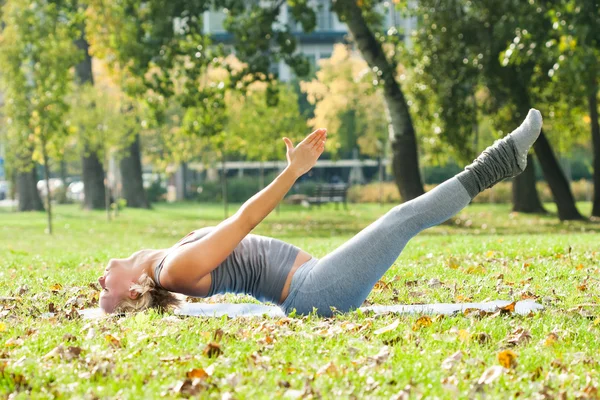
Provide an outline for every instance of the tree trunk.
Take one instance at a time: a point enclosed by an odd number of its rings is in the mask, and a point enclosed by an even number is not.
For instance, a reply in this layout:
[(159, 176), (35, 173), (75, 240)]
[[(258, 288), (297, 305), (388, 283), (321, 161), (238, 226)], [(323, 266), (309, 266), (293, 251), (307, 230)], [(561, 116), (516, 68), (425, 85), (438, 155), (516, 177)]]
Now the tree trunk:
[(591, 216), (600, 217), (600, 129), (598, 113), (597, 92), (597, 85), (593, 85), (588, 96), (589, 109), (590, 113), (593, 156), (593, 174), (594, 192), (592, 212)]
[(84, 185), (84, 197), (83, 208), (87, 210), (96, 209), (104, 209), (106, 205), (105, 201), (106, 189), (104, 185), (104, 177), (105, 175), (103, 166), (96, 152), (84, 150), (82, 157), (82, 177)]
[(46, 208), (47, 220), (47, 224), (48, 234), (52, 235), (53, 232), (52, 227), (52, 214), (51, 195), (49, 182), (50, 176), (49, 165), (49, 161), (46, 146), (45, 140), (42, 140), (42, 151), (44, 167), (45, 183), (47, 195), (46, 197), (47, 201)]
[(569, 184), (558, 162), (546, 137), (542, 129), (539, 137), (533, 146), (537, 157), (539, 161), (546, 180), (550, 188), (557, 207), (560, 220), (578, 220), (583, 218), (577, 209), (575, 203)]
[(120, 169), (122, 180), (122, 192), (128, 207), (149, 209), (150, 207), (143, 185), (140, 146), (140, 139), (139, 134), (135, 134), (134, 139), (130, 145), (120, 163)]
[(395, 65), (387, 59), (381, 45), (376, 39), (366, 22), (356, 1), (348, 1), (336, 0), (333, 5), (335, 11), (343, 22), (347, 23), (349, 29), (363, 57), (371, 68), (377, 71), (378, 78), (383, 82), (383, 90), (386, 106), (389, 113), (389, 134), (392, 150), (392, 164), (396, 183), (398, 187), (403, 200), (407, 201), (417, 197), (424, 193), (423, 185), (420, 173), (415, 131), (409, 112), (406, 100), (398, 83), (395, 79)]
[(512, 184), (512, 193), (513, 211), (527, 213), (546, 213), (546, 212), (539, 198), (536, 187), (535, 174), (535, 168), (532, 155), (528, 155), (527, 158), (528, 163), (525, 171), (513, 179)]
[(37, 174), (34, 162), (32, 162), (29, 170), (21, 170), (17, 172), (17, 183), (18, 209), (20, 211), (43, 211), (44, 207), (37, 189)]
[[(98, 156), (97, 149), (90, 149), (86, 143), (85, 133), (82, 134), (83, 148), (82, 160), (83, 172), (82, 177), (84, 185), (84, 197), (83, 208), (88, 210), (93, 209), (105, 209), (105, 199), (104, 172), (103, 165)], [(89, 45), (85, 37), (84, 25), (82, 25), (80, 37), (75, 42), (76, 46), (81, 50), (84, 57), (76, 66), (76, 80), (79, 85), (83, 85), (88, 84), (93, 85), (92, 59), (89, 53)]]

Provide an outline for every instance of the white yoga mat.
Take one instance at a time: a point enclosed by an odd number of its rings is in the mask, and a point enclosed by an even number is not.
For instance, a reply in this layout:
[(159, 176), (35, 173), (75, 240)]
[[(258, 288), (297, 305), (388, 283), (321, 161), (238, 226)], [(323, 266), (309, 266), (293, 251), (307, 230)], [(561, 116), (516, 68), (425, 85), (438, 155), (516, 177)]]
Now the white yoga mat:
[[(213, 304), (205, 303), (185, 303), (180, 309), (176, 310), (175, 314), (183, 316), (214, 317), (220, 317), (226, 315), (230, 317), (243, 317), (258, 316), (281, 317), (285, 316), (281, 308), (274, 306), (248, 303), (238, 304), (217, 303)], [(467, 309), (475, 309), (492, 312), (511, 303), (507, 301), (500, 300), (482, 303), (446, 303), (419, 305), (377, 305), (359, 308), (363, 311), (372, 311), (376, 314), (394, 313), (401, 314), (409, 314), (450, 315), (463, 312)], [(531, 300), (524, 300), (516, 303), (514, 313), (521, 315), (526, 315), (532, 312), (543, 310), (544, 306)], [(79, 311), (84, 318), (98, 318), (105, 315), (100, 308)]]

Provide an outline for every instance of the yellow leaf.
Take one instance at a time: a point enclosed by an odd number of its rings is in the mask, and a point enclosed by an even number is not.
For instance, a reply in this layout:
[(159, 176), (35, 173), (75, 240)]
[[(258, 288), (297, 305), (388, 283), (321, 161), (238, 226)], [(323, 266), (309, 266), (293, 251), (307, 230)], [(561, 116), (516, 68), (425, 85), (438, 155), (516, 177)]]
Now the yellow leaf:
[(495, 253), (495, 252), (491, 250), (486, 252), (486, 257), (489, 258), (493, 257)]
[(596, 326), (600, 325), (600, 317), (596, 318), (593, 322), (593, 325)]
[(105, 339), (111, 346), (116, 347), (121, 347), (121, 343), (119, 339), (118, 339), (114, 336), (110, 334), (106, 334), (108, 335), (105, 335)]
[(499, 352), (497, 356), (499, 364), (505, 368), (509, 369), (511, 368), (515, 368), (517, 364), (517, 357), (516, 353), (509, 349)]
[(466, 269), (468, 270), (464, 271), (468, 274), (484, 274), (486, 273), (486, 269), (481, 265), (476, 265), (478, 266), (472, 266)]
[(52, 292), (56, 292), (62, 290), (63, 287), (62, 286), (60, 283), (56, 283), (50, 287), (50, 289)]
[(546, 338), (544, 342), (544, 346), (549, 347), (555, 344), (558, 340), (559, 339), (557, 334), (553, 332), (551, 332)]
[(422, 328), (430, 326), (432, 323), (432, 319), (428, 316), (420, 316), (422, 317), (418, 318), (412, 328), (414, 332)]
[(583, 264), (579, 264), (576, 268), (576, 270), (581, 270), (585, 267), (584, 266)]
[(450, 257), (447, 262), (447, 266), (451, 269), (458, 269), (460, 265), (459, 264), (458, 260), (454, 257)]
[(6, 324), (4, 322), (0, 322), (0, 332), (2, 332), (6, 331)]
[(459, 329), (457, 333), (459, 340), (463, 342), (469, 342), (471, 337), (471, 333), (466, 330), (462, 329)]

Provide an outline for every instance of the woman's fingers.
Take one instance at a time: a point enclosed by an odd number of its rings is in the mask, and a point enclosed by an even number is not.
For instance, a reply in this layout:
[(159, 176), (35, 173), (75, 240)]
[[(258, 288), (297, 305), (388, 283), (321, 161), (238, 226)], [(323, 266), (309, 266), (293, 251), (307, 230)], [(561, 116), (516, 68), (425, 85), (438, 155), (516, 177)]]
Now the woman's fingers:
[(320, 137), (326, 133), (326, 129), (324, 128), (320, 128), (309, 134), (305, 140), (307, 144), (315, 144), (315, 140), (316, 142)]

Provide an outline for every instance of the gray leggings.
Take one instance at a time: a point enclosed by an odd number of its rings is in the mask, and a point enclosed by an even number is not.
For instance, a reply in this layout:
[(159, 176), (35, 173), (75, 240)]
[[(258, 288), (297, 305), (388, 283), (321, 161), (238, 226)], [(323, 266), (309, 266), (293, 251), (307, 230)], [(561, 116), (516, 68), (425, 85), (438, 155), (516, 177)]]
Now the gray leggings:
[(333, 315), (332, 307), (341, 312), (345, 312), (360, 307), (371, 291), (374, 285), (394, 263), (410, 239), (423, 230), (443, 222), (456, 214), (470, 203), (471, 197), (459, 180), (454, 177), (418, 198), (397, 206), (375, 221), (334, 251), (321, 259), (313, 258), (301, 266), (295, 273), (292, 279), (289, 294), (281, 307), (287, 315), (295, 309), (298, 314), (307, 314), (316, 309), (318, 315), (329, 316)]

